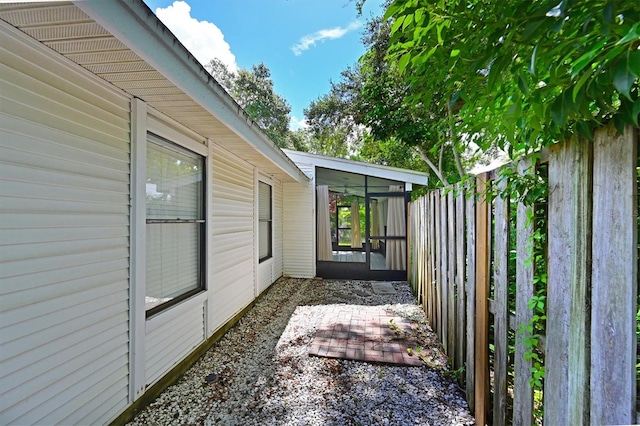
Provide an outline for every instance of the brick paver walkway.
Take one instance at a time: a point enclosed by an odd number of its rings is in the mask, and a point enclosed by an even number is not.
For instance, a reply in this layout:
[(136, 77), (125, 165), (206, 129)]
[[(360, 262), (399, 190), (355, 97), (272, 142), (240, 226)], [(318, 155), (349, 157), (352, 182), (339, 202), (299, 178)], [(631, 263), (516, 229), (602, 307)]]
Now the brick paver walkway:
[(309, 354), (317, 356), (371, 362), (415, 366), (422, 366), (423, 362), (416, 356), (409, 355), (407, 348), (416, 348), (418, 344), (412, 331), (417, 325), (384, 309), (374, 306), (329, 306), (316, 333), (309, 350)]

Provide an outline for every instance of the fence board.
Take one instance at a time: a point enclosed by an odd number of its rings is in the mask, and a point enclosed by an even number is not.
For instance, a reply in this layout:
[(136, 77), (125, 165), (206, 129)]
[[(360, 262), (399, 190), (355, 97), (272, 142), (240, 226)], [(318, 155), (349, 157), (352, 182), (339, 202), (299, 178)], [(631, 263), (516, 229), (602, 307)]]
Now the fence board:
[(455, 234), (456, 248), (456, 300), (457, 304), (456, 325), (456, 357), (455, 368), (458, 369), (464, 366), (465, 358), (465, 300), (465, 259), (464, 246), (465, 242), (464, 209), (464, 192), (462, 187), (459, 183), (456, 187), (456, 230)]
[(466, 394), (469, 405), (471, 411), (474, 412), (475, 408), (475, 304), (476, 248), (476, 228), (475, 205), (475, 194), (473, 186), (469, 185), (467, 189), (466, 210), (467, 239), (466, 241), (467, 255), (466, 308), (466, 345), (467, 349), (466, 358)]
[(440, 203), (441, 205), (440, 191), (434, 191), (434, 208), (435, 216), (434, 227), (436, 238), (434, 242), (436, 253), (434, 261), (435, 267), (435, 277), (434, 288), (436, 292), (436, 307), (435, 305), (436, 319), (434, 329), (441, 341), (443, 341), (442, 328), (441, 329), (443, 315), (441, 299), (442, 272), (442, 265), (441, 263), (443, 247), (441, 241), (442, 241), (441, 232), (441, 212)]
[(476, 355), (475, 366), (475, 406), (476, 424), (485, 425), (487, 421), (488, 385), (488, 309), (489, 272), (490, 219), (489, 205), (484, 194), (486, 187), (487, 173), (477, 176), (477, 190), (480, 197), (476, 210), (476, 226), (477, 230), (476, 249), (476, 328), (475, 351)]
[[(493, 424), (497, 426), (506, 425), (507, 387), (508, 322), (508, 310), (507, 306), (508, 290), (509, 231), (509, 199), (499, 196), (495, 198), (494, 213), (495, 232), (494, 237), (494, 299), (495, 303), (494, 320), (494, 389)], [(504, 191), (507, 185), (507, 178), (499, 178), (497, 184), (498, 191)]]
[[(437, 277), (439, 270), (439, 266), (437, 262), (437, 247), (438, 237), (436, 230), (438, 217), (436, 211), (436, 199), (437, 193), (432, 193), (431, 213), (433, 218), (430, 223), (431, 233), (432, 236), (431, 243), (432, 248), (431, 253), (431, 263), (432, 271), (430, 284), (434, 297), (432, 301), (432, 312), (435, 317), (438, 313), (438, 306)], [(435, 332), (437, 329), (437, 324), (433, 326)]]
[(455, 293), (455, 225), (456, 219), (455, 214), (454, 195), (454, 191), (450, 190), (447, 195), (447, 252), (447, 310), (448, 314), (447, 321), (448, 353), (450, 365), (453, 367), (455, 363), (456, 353), (457, 349), (455, 344), (456, 338), (456, 316)]
[(448, 278), (447, 269), (448, 265), (447, 222), (447, 198), (443, 196), (444, 190), (440, 190), (440, 233), (441, 239), (439, 243), (441, 247), (440, 256), (440, 269), (441, 309), (441, 314), (440, 318), (441, 326), (441, 332), (440, 336), (446, 353), (449, 354), (449, 349), (448, 345), (449, 341), (448, 336), (448, 294), (447, 290), (448, 286)]
[(635, 331), (636, 295), (638, 282), (637, 269), (637, 232), (621, 232), (625, 230), (637, 229), (637, 194), (635, 169), (637, 158), (637, 143), (633, 129), (627, 128), (623, 136), (615, 136), (603, 128), (595, 133), (593, 176), (593, 243), (592, 272), (591, 375), (591, 424), (626, 424), (635, 423), (635, 399), (636, 387), (635, 378), (636, 340)]
[(545, 400), (544, 424), (563, 424), (580, 425), (587, 421), (588, 409), (585, 399), (585, 394), (588, 388), (586, 364), (587, 356), (586, 350), (587, 344), (586, 337), (588, 273), (590, 210), (589, 182), (591, 149), (591, 143), (569, 142), (551, 147), (549, 163), (549, 202), (548, 225), (549, 247), (547, 309), (545, 394), (555, 396)]
[(427, 312), (428, 287), (427, 286), (428, 281), (427, 278), (430, 270), (429, 261), (429, 251), (430, 249), (428, 241), (429, 237), (428, 230), (428, 225), (430, 218), (428, 215), (428, 201), (427, 197), (421, 197), (421, 208), (419, 214), (420, 226), (422, 235), (421, 239), (421, 243), (424, 247), (424, 255), (423, 264), (424, 270), (418, 272), (423, 282), (423, 306)]
[[(514, 406), (513, 423), (522, 426), (531, 426), (533, 422), (533, 392), (529, 382), (531, 375), (532, 361), (525, 358), (528, 348), (525, 342), (531, 337), (531, 333), (527, 331), (525, 326), (530, 323), (533, 316), (533, 312), (528, 305), (534, 293), (533, 280), (534, 272), (533, 243), (532, 239), (534, 230), (532, 218), (534, 211), (533, 206), (526, 206), (523, 202), (519, 202), (517, 207), (516, 290), (516, 336), (514, 384)], [(530, 160), (521, 160), (518, 165), (518, 171), (520, 175), (535, 174), (534, 166)]]

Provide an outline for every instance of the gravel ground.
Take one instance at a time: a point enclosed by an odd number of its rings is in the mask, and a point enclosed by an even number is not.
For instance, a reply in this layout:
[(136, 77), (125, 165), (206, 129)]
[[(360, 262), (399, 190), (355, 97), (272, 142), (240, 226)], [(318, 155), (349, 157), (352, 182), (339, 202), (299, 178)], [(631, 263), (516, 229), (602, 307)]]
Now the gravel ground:
[[(446, 367), (446, 357), (428, 325), (423, 312), (416, 304), (407, 282), (394, 283), (395, 295), (376, 295), (367, 281), (325, 281), (286, 278), (279, 280), (237, 324), (192, 367), (178, 383), (168, 389), (129, 424), (134, 425), (408, 425), (475, 425), (461, 391), (443, 371)], [(423, 345), (436, 355), (431, 358), (429, 367), (412, 367), (377, 365), (361, 362), (312, 357), (307, 351), (327, 304), (381, 305), (420, 324)]]

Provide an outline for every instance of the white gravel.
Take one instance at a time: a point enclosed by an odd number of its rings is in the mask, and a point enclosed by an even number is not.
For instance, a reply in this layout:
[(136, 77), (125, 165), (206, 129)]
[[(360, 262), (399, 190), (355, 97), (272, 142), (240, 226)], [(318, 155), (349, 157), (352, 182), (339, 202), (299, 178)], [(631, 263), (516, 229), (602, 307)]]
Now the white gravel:
[(436, 353), (437, 364), (446, 369), (446, 359), (439, 344), (427, 324), (423, 311), (417, 306), (407, 283), (394, 283), (395, 295), (380, 295), (373, 293), (371, 283), (364, 281), (325, 281), (286, 278), (279, 280), (237, 324), (189, 370), (179, 382), (168, 389), (129, 424), (134, 425), (429, 425), (475, 425), (461, 391), (449, 376), (437, 369), (425, 367), (402, 367), (308, 356), (308, 347), (323, 316), (324, 305), (337, 304), (368, 305), (385, 305), (400, 315), (419, 321), (426, 346)]

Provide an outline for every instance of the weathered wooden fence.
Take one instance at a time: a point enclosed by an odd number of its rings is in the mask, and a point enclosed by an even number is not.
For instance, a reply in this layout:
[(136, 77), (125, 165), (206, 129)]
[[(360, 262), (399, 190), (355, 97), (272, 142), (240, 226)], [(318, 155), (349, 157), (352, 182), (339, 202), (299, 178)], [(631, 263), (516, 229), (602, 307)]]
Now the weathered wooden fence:
[[(545, 375), (543, 397), (544, 423), (549, 425), (628, 424), (636, 422), (636, 321), (638, 284), (637, 205), (638, 129), (628, 128), (622, 136), (608, 129), (598, 129), (594, 142), (572, 141), (550, 147), (536, 165), (523, 160), (516, 166), (519, 173), (533, 173), (536, 166), (545, 162), (548, 171), (546, 328), (543, 343)], [(410, 281), (449, 357), (453, 368), (465, 367), (464, 382), (467, 398), (478, 424), (506, 424), (529, 425), (533, 423), (534, 397), (529, 381), (531, 374), (531, 359), (527, 357), (526, 332), (518, 326), (529, 323), (534, 313), (528, 304), (534, 293), (534, 266), (531, 258), (533, 226), (531, 206), (518, 202), (515, 214), (510, 216), (510, 200), (497, 197), (488, 200), (484, 189), (490, 185), (505, 187), (508, 175), (500, 169), (477, 176), (475, 185), (453, 187), (434, 191), (410, 204)], [(509, 268), (510, 242), (515, 239), (515, 268)], [(510, 353), (508, 346), (509, 329), (515, 333), (515, 350)], [(509, 299), (508, 282), (516, 282), (515, 301)]]

